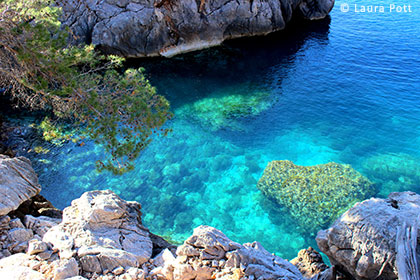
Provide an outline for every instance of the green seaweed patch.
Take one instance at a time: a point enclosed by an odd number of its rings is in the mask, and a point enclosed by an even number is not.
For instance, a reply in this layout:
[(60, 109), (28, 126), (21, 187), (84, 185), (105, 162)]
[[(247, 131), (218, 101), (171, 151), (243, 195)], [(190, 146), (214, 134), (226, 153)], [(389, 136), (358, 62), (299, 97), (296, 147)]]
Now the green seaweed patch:
[(209, 96), (201, 99), (193, 103), (186, 104), (174, 111), (176, 116), (195, 120), (213, 131), (225, 128), (233, 130), (241, 130), (241, 127), (237, 119), (244, 117), (255, 116), (272, 106), (273, 100), (269, 91), (258, 89), (253, 89), (248, 86), (230, 87), (215, 92)]
[(349, 165), (331, 162), (314, 166), (299, 166), (288, 160), (271, 161), (265, 169), (263, 175), (258, 182), (257, 186), (262, 192), (265, 195), (287, 209), (291, 215), (301, 227), (301, 231), (312, 233), (319, 229), (327, 226), (335, 220), (341, 214), (356, 203), (372, 196), (375, 194), (375, 185), (365, 177), (355, 170)]

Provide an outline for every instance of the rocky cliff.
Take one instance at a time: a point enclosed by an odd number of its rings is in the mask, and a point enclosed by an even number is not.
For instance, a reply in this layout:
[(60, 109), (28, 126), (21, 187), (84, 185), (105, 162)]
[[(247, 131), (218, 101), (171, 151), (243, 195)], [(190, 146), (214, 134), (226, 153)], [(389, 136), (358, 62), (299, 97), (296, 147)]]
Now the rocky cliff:
[(283, 29), (294, 18), (298, 17), (311, 20), (323, 18), (328, 15), (334, 4), (334, 0), (126, 0), (122, 1), (112, 0), (89, 0), (85, 1), (75, 0), (66, 1), (60, 0), (60, 4), (63, 8), (63, 22), (70, 27), (78, 41), (93, 43), (106, 52), (130, 57), (169, 56), (205, 48), (221, 44), (224, 40), (241, 37), (263, 35)]

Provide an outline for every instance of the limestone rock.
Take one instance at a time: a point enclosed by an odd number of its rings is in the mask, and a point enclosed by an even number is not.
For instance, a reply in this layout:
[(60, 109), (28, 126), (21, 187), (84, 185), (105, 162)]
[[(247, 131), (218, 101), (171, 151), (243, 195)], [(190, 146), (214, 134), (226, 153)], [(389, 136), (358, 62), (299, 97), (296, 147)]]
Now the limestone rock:
[(365, 177), (355, 170), (349, 165), (334, 163), (322, 164), (314, 166), (299, 166), (288, 160), (271, 161), (265, 169), (263, 175), (258, 182), (257, 186), (262, 192), (266, 196), (273, 199), (279, 204), (287, 209), (300, 226), (302, 231), (307, 232), (312, 232), (333, 222), (338, 216), (357, 202), (370, 197), (375, 193), (375, 189), (374, 184)]
[(8, 239), (12, 242), (26, 242), (33, 238), (33, 233), (31, 230), (22, 228), (13, 228), (15, 229), (11, 229), (8, 233)]
[[(409, 225), (418, 219), (420, 212), (420, 195), (410, 192), (404, 192), (400, 193), (391, 193), (387, 199), (382, 199), (374, 198), (358, 203), (352, 208), (343, 214), (329, 229), (325, 230), (319, 231), (316, 239), (320, 250), (328, 256), (332, 264), (336, 265), (340, 269), (349, 273), (356, 279), (398, 279), (398, 274), (396, 264), (396, 253), (395, 244), (397, 233), (397, 229), (405, 223)], [(420, 259), (420, 254), (417, 250), (417, 259)]]
[(32, 255), (40, 253), (48, 250), (48, 246), (47, 243), (34, 239), (30, 241), (29, 240), (27, 254)]
[(120, 266), (124, 268), (137, 267), (147, 261), (152, 256), (152, 243), (150, 239), (148, 230), (141, 225), (141, 218), (140, 205), (136, 202), (126, 202), (110, 191), (91, 191), (83, 194), (80, 198), (73, 201), (71, 206), (63, 210), (63, 220), (59, 225), (52, 228), (45, 234), (43, 241), (52, 243), (56, 249), (60, 250), (60, 258), (71, 258), (75, 253), (80, 260), (83, 271), (92, 272), (111, 271)]
[(324, 18), (332, 8), (335, 0), (256, 0), (252, 1), (244, 0), (204, 0), (200, 1), (190, 0), (151, 0), (137, 1), (133, 0), (121, 1), (102, 0), (98, 1), (68, 1), (60, 0), (60, 4), (64, 10), (63, 22), (70, 27), (79, 40), (97, 45), (104, 51), (129, 57), (169, 56), (219, 45), (225, 40), (233, 38), (266, 34), (284, 29), (287, 23), (294, 17), (300, 16), (309, 20)]
[(0, 279), (10, 279), (27, 280), (31, 279), (38, 280), (42, 280), (46, 279), (43, 274), (35, 270), (31, 269), (33, 262), (30, 257), (30, 256), (22, 253), (18, 253), (11, 256), (4, 258), (0, 260)]
[(5, 215), (18, 208), (21, 203), (29, 199), (39, 193), (41, 189), (40, 184), (39, 186), (37, 176), (29, 160), (23, 157), (11, 158), (0, 154), (0, 216)]
[(73, 258), (66, 260), (61, 260), (59, 261), (57, 266), (54, 270), (54, 280), (66, 279), (69, 278), (74, 277), (79, 275), (79, 267), (77, 261)]
[(54, 226), (58, 225), (61, 221), (61, 219), (59, 219), (43, 216), (38, 217), (34, 217), (30, 215), (26, 215), (23, 220), (25, 227), (32, 230), (33, 232), (41, 237), (43, 237), (46, 232), (51, 228)]
[(43, 276), (43, 274), (34, 270), (33, 270), (28, 267), (17, 266), (11, 266), (13, 267), (5, 268), (1, 268), (0, 271), (0, 279), (4, 279), (23, 280), (46, 280), (47, 278)]
[(244, 277), (248, 279), (288, 279), (292, 280), (303, 279), (302, 275), (294, 265), (266, 251), (259, 242), (248, 243), (241, 245), (232, 241), (217, 229), (207, 226), (200, 226), (194, 230), (193, 235), (186, 240), (183, 245), (178, 248), (177, 252), (178, 256), (172, 264), (163, 268), (162, 273), (168, 279), (240, 279)]

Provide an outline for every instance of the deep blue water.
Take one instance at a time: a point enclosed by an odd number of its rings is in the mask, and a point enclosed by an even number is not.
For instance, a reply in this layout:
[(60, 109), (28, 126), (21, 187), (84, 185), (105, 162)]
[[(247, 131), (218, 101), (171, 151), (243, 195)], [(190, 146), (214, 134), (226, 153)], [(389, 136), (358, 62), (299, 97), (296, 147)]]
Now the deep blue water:
[[(241, 40), (230, 42), (219, 48), (167, 60), (131, 61), (130, 65), (144, 65), (152, 82), (171, 102), (175, 117), (168, 125), (174, 129), (168, 137), (155, 139), (138, 160), (134, 171), (121, 177), (96, 173), (94, 163), (102, 149), (89, 143), (84, 148), (68, 144), (47, 154), (33, 156), (43, 189), (42, 194), (62, 209), (87, 190), (111, 188), (125, 199), (141, 202), (143, 209), (143, 222), (155, 233), (167, 236), (176, 241), (184, 240), (197, 225), (206, 224), (217, 227), (235, 241), (242, 242), (258, 240), (269, 250), (285, 258), (293, 258), (299, 249), (315, 244), (313, 234), (303, 234), (291, 217), (261, 195), (256, 184), (268, 162), (272, 160), (291, 160), (298, 165), (314, 165), (332, 161), (349, 164), (378, 185), (378, 196), (384, 197), (392, 191), (410, 190), (420, 192), (420, 2), (362, 0), (349, 2), (338, 0), (329, 19), (302, 26), (295, 26), (286, 31), (266, 37)], [(354, 3), (361, 5), (385, 5), (385, 13), (360, 13), (354, 11)], [(390, 3), (411, 5), (411, 13), (389, 12)], [(346, 13), (340, 11), (341, 4), (349, 3), (350, 11)]]

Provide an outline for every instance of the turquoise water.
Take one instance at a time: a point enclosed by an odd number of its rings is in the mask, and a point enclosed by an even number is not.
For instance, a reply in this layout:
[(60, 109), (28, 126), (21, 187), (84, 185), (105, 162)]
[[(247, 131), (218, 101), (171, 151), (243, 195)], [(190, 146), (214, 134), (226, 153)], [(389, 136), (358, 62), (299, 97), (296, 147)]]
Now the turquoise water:
[[(168, 137), (155, 139), (138, 160), (134, 171), (121, 177), (96, 173), (93, 162), (100, 156), (101, 148), (89, 143), (81, 148), (70, 143), (54, 149), (48, 154), (32, 156), (43, 187), (42, 194), (62, 209), (87, 190), (110, 188), (127, 200), (135, 200), (143, 204), (143, 223), (155, 233), (169, 237), (175, 241), (183, 241), (197, 225), (206, 224), (219, 228), (235, 241), (244, 242), (258, 240), (269, 250), (285, 258), (293, 258), (298, 250), (314, 243), (314, 234), (305, 234), (287, 213), (261, 195), (256, 184), (268, 162), (272, 160), (290, 160), (299, 165), (314, 165), (332, 161), (349, 164), (378, 185), (378, 196), (385, 196), (392, 191), (410, 190), (420, 192), (420, 5), (418, 1), (409, 2), (397, 1), (392, 3), (411, 4), (412, 13), (358, 13), (354, 11), (354, 4), (389, 6), (391, 2), (362, 0), (355, 2), (337, 1), (329, 19), (301, 26), (264, 38), (247, 39), (230, 42), (219, 48), (166, 60), (130, 61), (130, 65), (143, 65), (158, 91), (170, 100), (175, 117), (168, 125), (174, 129)], [(349, 3), (350, 11), (346, 13), (340, 11), (341, 4)]]

